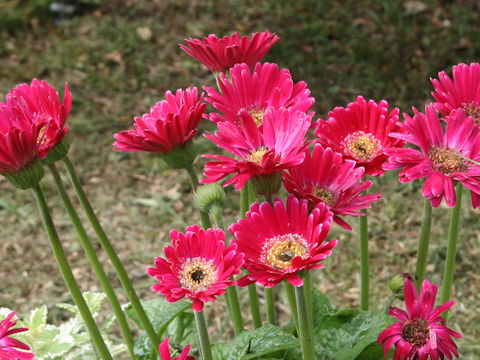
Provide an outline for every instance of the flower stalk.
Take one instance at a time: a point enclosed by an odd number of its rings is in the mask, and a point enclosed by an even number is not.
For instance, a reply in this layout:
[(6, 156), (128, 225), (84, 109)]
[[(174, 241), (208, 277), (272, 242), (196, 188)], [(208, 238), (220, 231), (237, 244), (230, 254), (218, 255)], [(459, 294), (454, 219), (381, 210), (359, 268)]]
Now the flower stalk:
[(432, 220), (432, 208), (431, 203), (429, 199), (425, 198), (424, 203), (423, 219), (422, 219), (420, 239), (418, 250), (417, 261), (415, 273), (415, 284), (418, 291), (420, 290), (425, 276), (428, 254), (430, 235), (431, 226)]
[[(463, 185), (459, 182), (455, 186), (456, 196), (456, 206), (452, 209), (448, 237), (448, 242), (444, 274), (442, 286), (441, 299), (442, 304), (449, 301), (451, 295), (454, 272), (456, 252), (457, 245), (459, 221), (462, 201)], [(446, 318), (446, 312), (444, 316)]]
[(359, 217), (360, 227), (360, 249), (361, 283), (361, 301), (360, 308), (363, 310), (368, 310), (369, 306), (369, 261), (368, 238), (368, 225), (367, 212), (365, 208), (361, 211), (365, 214)]
[(286, 281), (284, 281), (284, 286), (287, 298), (292, 314), (292, 318), (293, 318), (297, 334), (299, 334), (299, 324), (296, 298), (295, 295), (295, 291), (294, 286), (289, 283)]
[(103, 340), (102, 336), (83, 297), (80, 289), (75, 279), (71, 269), (52, 220), (50, 214), (49, 210), (42, 191), (38, 184), (32, 188), (38, 205), (45, 228), (53, 251), (63, 277), (66, 284), (85, 324), (95, 348), (98, 352), (102, 359), (113, 359)]
[[(189, 164), (191, 165), (185, 167), (185, 168), (189, 175), (192, 183), (192, 188), (195, 189), (198, 185), (199, 184), (198, 177), (193, 167), (193, 164)], [(203, 210), (199, 210), (202, 225), (204, 229), (207, 229), (212, 227), (212, 226), (208, 212), (207, 212)]]
[(201, 360), (213, 360), (208, 332), (204, 318), (203, 311), (194, 311), (198, 337), (199, 339), (199, 344), (201, 355)]
[(304, 286), (295, 287), (295, 291), (297, 306), (299, 329), (299, 335), (302, 351), (303, 356), (303, 360), (314, 360), (315, 358), (313, 342), (313, 335), (309, 328), (308, 310), (305, 295)]
[(73, 165), (66, 155), (62, 160), (66, 168), (69, 177), (75, 192), (94, 230), (101, 245), (111, 261), (123, 287), (142, 326), (151, 341), (156, 352), (158, 351), (160, 340), (141, 303), (124, 267), (100, 223), (82, 187), (74, 169)]
[(53, 176), (56, 186), (65, 208), (67, 211), (77, 233), (80, 242), (98, 278), (104, 292), (105, 292), (114, 312), (127, 346), (130, 356), (134, 359), (133, 344), (133, 337), (128, 325), (126, 318), (113, 288), (99, 260), (91, 241), (86, 232), (77, 213), (72, 204), (66, 191), (60, 176), (54, 164), (53, 163), (48, 165), (49, 168)]

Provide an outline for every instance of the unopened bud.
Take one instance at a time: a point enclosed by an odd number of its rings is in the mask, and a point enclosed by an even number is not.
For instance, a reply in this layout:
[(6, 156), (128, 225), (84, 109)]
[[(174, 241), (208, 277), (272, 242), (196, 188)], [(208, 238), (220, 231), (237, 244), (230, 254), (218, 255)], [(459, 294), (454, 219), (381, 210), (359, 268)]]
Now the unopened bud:
[(407, 273), (403, 273), (398, 275), (397, 275), (392, 278), (389, 283), (389, 286), (393, 294), (395, 294), (397, 298), (403, 299), (404, 295), (404, 284), (406, 279), (409, 279), (413, 281), (413, 277), (409, 274)]
[(225, 192), (222, 186), (216, 183), (212, 183), (210, 184), (206, 184), (198, 187), (195, 192), (194, 197), (196, 203), (198, 208), (202, 211), (207, 212), (215, 205), (222, 207), (225, 201)]

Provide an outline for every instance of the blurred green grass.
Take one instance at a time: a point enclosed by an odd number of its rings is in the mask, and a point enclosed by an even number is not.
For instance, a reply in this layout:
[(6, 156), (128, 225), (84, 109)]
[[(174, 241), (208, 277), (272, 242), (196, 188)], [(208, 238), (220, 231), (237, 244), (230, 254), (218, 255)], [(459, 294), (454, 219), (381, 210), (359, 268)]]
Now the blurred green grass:
[[(280, 0), (276, 1), (196, 0), (116, 0), (110, 1), (84, 0), (81, 15), (59, 22), (48, 10), (49, 0), (9, 0), (0, 2), (0, 98), (19, 82), (29, 82), (35, 77), (47, 80), (59, 89), (68, 81), (73, 94), (70, 135), (71, 153), (89, 195), (137, 285), (145, 290), (144, 297), (154, 296), (147, 288), (151, 283), (144, 270), (153, 260), (151, 254), (158, 254), (171, 226), (180, 228), (199, 220), (192, 205), (188, 178), (184, 173), (169, 170), (159, 160), (145, 154), (112, 152), (112, 133), (131, 127), (133, 117), (141, 115), (162, 98), (165, 90), (215, 84), (208, 70), (182, 52), (177, 45), (186, 37), (201, 37), (213, 33), (223, 35), (238, 31), (243, 34), (270, 29), (282, 38), (264, 59), (290, 69), (295, 80), (305, 80), (316, 99), (315, 110), (322, 119), (333, 106), (344, 106), (360, 94), (376, 100), (385, 99), (405, 112), (410, 112), (411, 106), (421, 108), (431, 100), (429, 78), (459, 62), (478, 61), (480, 53), (478, 30), (480, 6), (476, 0), (449, 1), (445, 0), (402, 1), (386, 0), (335, 1)], [(23, 312), (45, 302), (50, 306), (67, 295), (54, 264), (30, 194), (13, 190), (6, 182), (0, 180), (1, 251), (0, 275), (3, 280), (0, 304)], [(388, 291), (387, 282), (394, 274), (414, 270), (422, 201), (418, 184), (400, 185), (392, 175), (377, 182), (375, 191), (383, 192), (383, 200), (370, 211), (372, 266), (372, 308), (381, 311)], [(465, 336), (460, 342), (462, 358), (473, 359), (480, 351), (476, 340), (480, 335), (478, 259), (480, 246), (478, 215), (465, 203), (462, 232), (457, 261), (455, 325)], [(358, 275), (356, 233), (350, 234), (336, 230), (333, 234), (341, 239), (339, 247), (319, 276), (318, 287), (342, 306), (358, 305)], [(44, 183), (62, 237), (85, 289), (98, 287), (92, 274), (83, 271), (84, 261), (67, 218), (56, 200), (50, 177), (46, 176)], [(434, 282), (440, 283), (446, 248), (448, 209), (442, 207), (435, 212), (428, 274)], [(233, 199), (226, 209), (227, 224), (235, 219), (238, 194), (228, 187), (228, 196)], [(198, 141), (202, 152), (216, 151), (210, 143)], [(201, 128), (212, 128), (211, 124), (203, 124)]]

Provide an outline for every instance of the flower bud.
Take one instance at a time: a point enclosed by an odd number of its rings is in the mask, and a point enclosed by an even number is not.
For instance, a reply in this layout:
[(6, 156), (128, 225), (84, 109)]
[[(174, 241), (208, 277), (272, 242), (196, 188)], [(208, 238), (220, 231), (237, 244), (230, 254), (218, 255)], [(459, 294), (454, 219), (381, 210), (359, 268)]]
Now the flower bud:
[(222, 207), (225, 201), (225, 192), (222, 186), (217, 183), (212, 183), (210, 184), (206, 184), (198, 187), (195, 192), (194, 197), (196, 203), (198, 208), (202, 211), (207, 212), (215, 205)]
[(406, 279), (413, 281), (413, 277), (409, 274), (407, 273), (403, 273), (395, 276), (390, 280), (389, 285), (390, 288), (393, 294), (397, 297), (401, 299), (403, 299), (404, 295), (404, 284)]

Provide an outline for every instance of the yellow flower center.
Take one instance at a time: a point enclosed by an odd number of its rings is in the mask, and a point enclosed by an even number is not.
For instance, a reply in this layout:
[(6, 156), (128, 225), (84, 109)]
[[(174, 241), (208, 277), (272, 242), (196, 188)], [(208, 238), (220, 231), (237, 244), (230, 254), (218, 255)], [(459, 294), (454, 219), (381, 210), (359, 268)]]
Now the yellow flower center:
[(353, 158), (358, 161), (362, 161), (366, 162), (376, 157), (382, 150), (382, 146), (380, 142), (373, 134), (369, 133), (365, 133), (362, 131), (357, 131), (352, 133), (345, 137), (342, 143), (344, 150), (345, 155), (351, 156)]
[(180, 281), (182, 287), (196, 293), (196, 292), (205, 291), (217, 281), (218, 277), (218, 272), (212, 260), (208, 260), (198, 257), (188, 259), (183, 263), (179, 273)]
[(299, 234), (286, 234), (284, 235), (280, 235), (267, 240), (264, 245), (262, 250), (261, 261), (276, 269), (286, 269), (291, 267), (293, 258), (300, 256), (303, 258), (309, 255), (308, 243)]
[(407, 341), (411, 344), (418, 347), (425, 345), (430, 335), (427, 321), (422, 319), (407, 319), (402, 325), (402, 335), (403, 339)]
[(433, 161), (433, 168), (438, 171), (443, 173), (444, 175), (448, 175), (453, 172), (465, 172), (468, 167), (462, 159), (452, 149), (444, 148), (436, 146), (432, 146), (429, 151), (428, 154), (429, 159)]
[(322, 202), (328, 206), (333, 206), (335, 203), (335, 199), (334, 194), (320, 186), (314, 186), (312, 190), (313, 195), (314, 195), (319, 198)]
[(473, 117), (476, 124), (479, 125), (480, 125), (480, 106), (475, 103), (476, 102), (472, 102), (470, 103), (462, 103), (462, 106), (465, 111), (466, 115), (469, 116)]
[(252, 162), (258, 165), (260, 165), (262, 164), (263, 156), (269, 151), (268, 147), (264, 146), (262, 146), (254, 150), (247, 156), (246, 160), (250, 162)]
[(258, 106), (253, 106), (246, 109), (248, 112), (253, 118), (256, 125), (259, 126), (263, 124), (263, 122), (264, 110)]
[(45, 126), (42, 126), (38, 134), (37, 139), (37, 143), (40, 145), (44, 145), (48, 140), (47, 136), (45, 136), (44, 137), (47, 126), (48, 125), (43, 125)]

